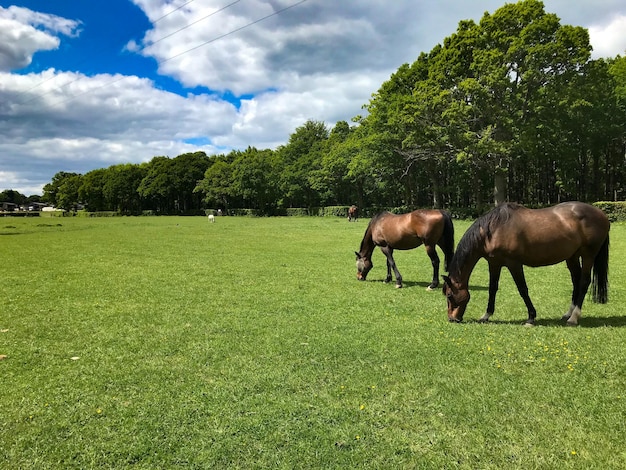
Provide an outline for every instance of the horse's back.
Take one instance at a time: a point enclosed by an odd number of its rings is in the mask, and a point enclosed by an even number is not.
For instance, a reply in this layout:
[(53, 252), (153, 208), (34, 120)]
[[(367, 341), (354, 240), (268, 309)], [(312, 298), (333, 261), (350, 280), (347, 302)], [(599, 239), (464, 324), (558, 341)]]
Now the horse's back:
[(493, 253), (513, 254), (515, 258), (522, 260), (524, 264), (531, 266), (540, 266), (558, 263), (573, 256), (579, 256), (589, 253), (595, 254), (606, 238), (610, 225), (607, 217), (600, 209), (581, 202), (568, 202), (541, 209), (529, 209), (522, 206), (515, 206), (508, 215), (508, 219), (494, 230), (492, 239), (487, 241), (488, 251)]
[(548, 214), (548, 218), (553, 221), (554, 229), (558, 229), (565, 235), (572, 234), (581, 237), (581, 243), (592, 244), (602, 243), (605, 239), (610, 229), (610, 223), (605, 213), (598, 208), (588, 204), (575, 201), (562, 203), (545, 209), (538, 209), (537, 212), (544, 211)]
[(592, 205), (580, 202), (567, 202), (554, 206), (556, 210), (562, 209), (572, 214), (572, 217), (576, 218), (582, 223), (587, 226), (593, 226), (599, 231), (608, 231), (610, 227), (610, 223), (605, 213), (600, 209)]
[(549, 237), (551, 232), (557, 237), (561, 235), (567, 236), (569, 232), (582, 232), (586, 230), (599, 233), (608, 232), (610, 223), (604, 212), (597, 208), (588, 204), (580, 202), (567, 202), (541, 209), (531, 209), (521, 206), (515, 206), (509, 213), (506, 223), (502, 223), (501, 228), (533, 233), (538, 237)]
[(604, 243), (608, 236), (610, 229), (610, 221), (604, 212), (600, 209), (591, 205), (579, 202), (573, 202), (565, 207), (570, 209), (573, 217), (578, 220), (579, 228), (581, 234), (584, 238), (585, 243), (591, 247), (593, 252)]
[(387, 245), (400, 250), (416, 248), (423, 243), (435, 243), (441, 238), (444, 228), (444, 216), (442, 212), (438, 210), (419, 209), (408, 213), (400, 214), (393, 214), (389, 212), (385, 212), (378, 214), (375, 226), (373, 228), (373, 236), (376, 244), (383, 246)]

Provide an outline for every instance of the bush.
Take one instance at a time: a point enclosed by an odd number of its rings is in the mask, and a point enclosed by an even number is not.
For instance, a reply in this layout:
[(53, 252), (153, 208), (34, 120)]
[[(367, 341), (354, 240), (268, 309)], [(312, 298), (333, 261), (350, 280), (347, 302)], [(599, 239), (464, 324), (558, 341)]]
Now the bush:
[(350, 206), (328, 206), (323, 208), (323, 216), (328, 216), (347, 217)]
[(232, 209), (228, 211), (228, 215), (239, 216), (247, 216), (252, 217), (264, 215), (258, 210), (254, 209), (248, 209), (250, 208), (246, 209)]
[(118, 212), (116, 211), (96, 211), (92, 212), (89, 212), (89, 216), (92, 217), (116, 217), (122, 215)]
[(624, 201), (610, 202), (612, 201), (601, 201), (593, 204), (594, 206), (599, 208), (605, 213), (611, 222), (617, 222), (626, 221), (626, 202)]
[(287, 208), (286, 211), (286, 215), (289, 216), (307, 216), (310, 214), (309, 213), (308, 209), (304, 208)]
[(448, 209), (448, 211), (454, 219), (467, 220), (474, 220), (491, 210), (494, 206), (491, 204), (484, 204), (480, 206), (461, 207), (457, 207)]
[(41, 211), (40, 213), (40, 217), (63, 217), (67, 216), (65, 211), (61, 210), (56, 210), (52, 211)]

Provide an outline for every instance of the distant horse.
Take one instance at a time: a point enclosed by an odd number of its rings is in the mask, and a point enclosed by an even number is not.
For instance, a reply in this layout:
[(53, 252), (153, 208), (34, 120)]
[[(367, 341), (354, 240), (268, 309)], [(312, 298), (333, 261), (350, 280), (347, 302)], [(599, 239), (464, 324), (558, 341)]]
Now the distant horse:
[(215, 218), (214, 214), (209, 214), (208, 217), (208, 221), (209, 223), (213, 223), (215, 222)]
[(486, 311), (480, 321), (487, 322), (495, 310), (495, 300), (502, 266), (507, 267), (528, 310), (527, 325), (535, 324), (536, 311), (530, 299), (523, 269), (524, 265), (535, 267), (556, 264), (565, 260), (571, 275), (573, 290), (570, 308), (562, 318), (570, 326), (578, 325), (584, 298), (591, 283), (594, 302), (606, 303), (608, 294), (609, 220), (601, 210), (590, 205), (579, 202), (567, 202), (548, 208), (532, 210), (512, 203), (502, 204), (476, 220), (459, 241), (456, 252), (450, 264), (449, 277), (444, 276), (443, 292), (447, 298), (449, 322), (461, 322), (470, 297), (468, 284), (471, 273), (480, 258), (485, 258), (489, 266), (489, 298)]
[(433, 267), (433, 278), (427, 289), (431, 290), (437, 287), (439, 283), (439, 268), (440, 260), (436, 250), (436, 244), (443, 250), (445, 258), (444, 265), (446, 269), (454, 253), (454, 228), (451, 218), (446, 212), (438, 210), (418, 210), (400, 215), (396, 215), (389, 212), (382, 212), (373, 217), (369, 223), (360, 246), (360, 251), (356, 253), (357, 279), (365, 280), (373, 265), (371, 258), (374, 250), (377, 245), (387, 258), (387, 276), (385, 282), (390, 282), (392, 277), (391, 272), (393, 268), (395, 275), (397, 288), (402, 288), (402, 277), (396, 266), (393, 256), (394, 249), (405, 250), (412, 249), (424, 244)]
[(357, 221), (358, 217), (358, 208), (356, 205), (352, 205), (348, 210), (348, 220), (349, 222), (353, 221)]

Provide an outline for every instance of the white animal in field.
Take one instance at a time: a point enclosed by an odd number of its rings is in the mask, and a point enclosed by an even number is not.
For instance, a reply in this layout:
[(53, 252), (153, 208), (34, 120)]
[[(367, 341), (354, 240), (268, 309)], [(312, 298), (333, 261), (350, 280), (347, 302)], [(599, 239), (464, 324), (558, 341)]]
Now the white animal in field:
[(208, 217), (208, 222), (210, 223), (214, 223), (215, 221), (215, 216), (213, 214), (209, 214)]

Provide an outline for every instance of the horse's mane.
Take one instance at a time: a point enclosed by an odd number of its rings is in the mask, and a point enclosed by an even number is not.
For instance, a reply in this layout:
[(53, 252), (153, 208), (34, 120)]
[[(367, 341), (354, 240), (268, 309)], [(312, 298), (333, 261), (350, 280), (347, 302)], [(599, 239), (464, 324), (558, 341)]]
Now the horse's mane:
[(512, 211), (516, 211), (524, 206), (513, 203), (505, 203), (496, 207), (480, 217), (475, 221), (465, 233), (457, 245), (456, 250), (449, 267), (449, 273), (459, 273), (467, 258), (475, 249), (479, 245), (485, 240), (491, 239), (494, 230), (498, 227), (508, 222)]
[[(383, 211), (373, 216), (368, 224), (363, 238), (360, 247), (359, 252), (362, 254), (366, 243), (366, 241), (370, 240), (371, 242), (371, 230), (373, 226), (374, 225), (375, 225), (382, 216), (388, 213), (387, 211)], [(368, 237), (368, 233), (370, 234)]]

